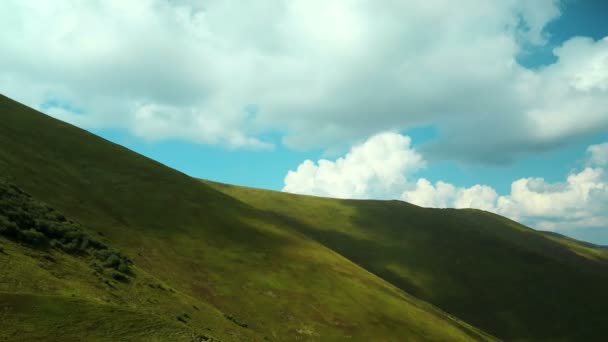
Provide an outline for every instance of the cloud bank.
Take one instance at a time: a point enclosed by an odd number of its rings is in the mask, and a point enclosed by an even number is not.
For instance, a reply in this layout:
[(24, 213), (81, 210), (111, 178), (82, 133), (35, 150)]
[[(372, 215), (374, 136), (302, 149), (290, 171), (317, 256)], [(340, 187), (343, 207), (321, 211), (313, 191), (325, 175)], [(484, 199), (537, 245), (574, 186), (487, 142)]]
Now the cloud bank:
[(588, 165), (581, 170), (571, 172), (562, 183), (550, 183), (541, 178), (521, 178), (512, 182), (510, 194), (500, 195), (491, 186), (478, 184), (467, 188), (440, 181), (433, 183), (424, 178), (416, 179), (414, 174), (426, 164), (420, 153), (411, 148), (409, 138), (396, 133), (383, 133), (370, 138), (362, 144), (354, 146), (349, 153), (335, 161), (321, 160), (317, 163), (308, 160), (286, 175), (283, 191), (304, 194), (345, 198), (366, 198), (399, 199), (426, 207), (476, 208), (494, 212), (543, 230), (554, 230), (578, 228), (608, 227), (608, 165), (606, 161), (608, 143), (589, 146)]
[[(382, 6), (370, 1), (310, 0), (262, 0), (253, 2), (164, 0), (48, 1), (8, 0), (0, 2), (0, 45), (0, 92), (84, 127), (112, 127), (126, 129), (140, 137), (151, 140), (175, 138), (233, 148), (270, 148), (273, 143), (260, 138), (269, 132), (281, 132), (284, 145), (295, 149), (326, 148), (345, 142), (355, 142), (381, 131), (405, 129), (419, 125), (435, 125), (441, 137), (424, 152), (430, 158), (449, 158), (487, 162), (506, 162), (526, 153), (554, 147), (576, 137), (608, 128), (608, 39), (596, 41), (582, 37), (571, 38), (554, 51), (558, 62), (534, 71), (517, 64), (516, 56), (546, 42), (545, 26), (560, 15), (560, 2), (552, 0), (462, 0), (455, 7), (452, 1), (382, 1)], [(52, 106), (59, 101), (71, 106)]]

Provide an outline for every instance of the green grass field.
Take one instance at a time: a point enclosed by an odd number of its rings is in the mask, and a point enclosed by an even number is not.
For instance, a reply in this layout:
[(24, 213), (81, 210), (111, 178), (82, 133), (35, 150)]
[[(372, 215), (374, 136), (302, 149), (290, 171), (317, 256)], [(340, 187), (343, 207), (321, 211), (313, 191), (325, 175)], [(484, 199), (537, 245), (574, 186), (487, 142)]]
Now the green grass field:
[(502, 339), (513, 341), (604, 341), (608, 333), (606, 307), (608, 303), (608, 254), (606, 250), (559, 236), (537, 232), (499, 216), (475, 210), (431, 210), (396, 201), (350, 201), (301, 196), (197, 180), (80, 129), (54, 119), (0, 96), (0, 178), (29, 194), (32, 199), (75, 222), (87, 236), (123, 254), (132, 262), (127, 280), (114, 279), (110, 268), (98, 270), (93, 252), (69, 253), (52, 245), (34, 246), (11, 236), (0, 237), (0, 340), (90, 341), (265, 341), (473, 341)]
[[(134, 340), (174, 340), (170, 336), (209, 336), (223, 341), (264, 340), (368, 340), (381, 341), (410, 340), (446, 341), (491, 340), (490, 336), (410, 295), (292, 227), (273, 214), (246, 204), (192, 178), (86, 132), (36, 112), (6, 98), (0, 98), (0, 175), (39, 201), (78, 223), (91, 235), (102, 236), (105, 242), (131, 259), (134, 275), (128, 283), (101, 278), (92, 270), (87, 257), (70, 255), (54, 249), (40, 250), (0, 237), (5, 254), (0, 254), (3, 265), (0, 282), (7, 319), (0, 321), (0, 330), (25, 339), (65, 340), (71, 336), (87, 336), (90, 326), (86, 320), (71, 324), (68, 337), (59, 335), (60, 327), (73, 319), (69, 312), (82, 312), (81, 316), (105, 323), (95, 338)], [(158, 326), (158, 329), (142, 329), (146, 326)], [(54, 261), (49, 267), (47, 253)]]
[(494, 335), (507, 340), (555, 341), (562, 340), (585, 341), (600, 341), (606, 339), (608, 328), (604, 323), (608, 318), (606, 307), (608, 295), (603, 289), (608, 288), (608, 252), (604, 249), (553, 234), (538, 232), (503, 217), (479, 210), (428, 209), (397, 201), (339, 200), (289, 194), (203, 181), (215, 188), (260, 209), (272, 212), (306, 235), (318, 241), (410, 294), (429, 302), (458, 317)]

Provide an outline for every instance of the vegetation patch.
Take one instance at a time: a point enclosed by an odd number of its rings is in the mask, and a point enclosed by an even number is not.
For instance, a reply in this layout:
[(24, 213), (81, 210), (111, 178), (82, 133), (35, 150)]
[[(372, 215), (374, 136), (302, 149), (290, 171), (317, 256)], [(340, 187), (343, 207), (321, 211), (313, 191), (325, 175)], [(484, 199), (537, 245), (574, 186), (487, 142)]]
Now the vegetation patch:
[(111, 277), (119, 281), (126, 281), (132, 273), (130, 268), (132, 261), (126, 256), (89, 235), (76, 223), (68, 219), (62, 214), (46, 204), (36, 200), (18, 187), (4, 179), (0, 179), (0, 235), (13, 240), (35, 248), (53, 248), (72, 255), (93, 257), (95, 261), (90, 265), (99, 273), (103, 273), (104, 268), (113, 269)]
[(185, 314), (183, 314), (176, 316), (176, 319), (181, 322), (187, 324), (190, 317), (186, 312)]
[(197, 335), (192, 338), (192, 342), (220, 342), (220, 341), (211, 337), (204, 335)]
[(245, 322), (240, 321), (233, 316), (228, 314), (224, 314), (224, 317), (229, 320), (236, 324), (244, 328), (248, 328), (248, 324), (244, 323)]

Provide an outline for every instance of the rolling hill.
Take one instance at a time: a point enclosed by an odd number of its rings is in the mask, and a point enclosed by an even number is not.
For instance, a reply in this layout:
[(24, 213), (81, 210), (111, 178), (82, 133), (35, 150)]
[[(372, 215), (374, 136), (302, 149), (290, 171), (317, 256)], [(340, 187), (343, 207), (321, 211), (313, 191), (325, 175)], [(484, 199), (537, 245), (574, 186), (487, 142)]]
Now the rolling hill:
[(607, 319), (608, 251), (554, 234), (538, 232), (502, 217), (478, 210), (428, 209), (397, 201), (358, 201), (310, 197), (197, 180), (94, 135), (0, 96), (0, 293), (0, 340), (115, 341), (203, 341), (207, 340), (238, 341), (346, 340), (377, 341), (604, 341), (608, 335)]
[[(414, 297), (290, 226), (274, 214), (244, 203), (190, 177), (89, 133), (35, 111), (5, 97), (0, 97), (0, 175), (5, 189), (2, 193), (4, 205), (0, 260), (0, 339), (4, 340), (173, 341), (341, 340), (345, 339), (382, 341), (407, 340), (449, 341), (494, 340), (491, 336), (425, 302)], [(98, 258), (99, 250), (110, 250), (124, 257), (124, 270), (107, 255)]]
[(410, 294), (429, 302), (458, 317), (502, 339), (513, 341), (601, 341), (607, 339), (608, 301), (608, 252), (603, 248), (559, 235), (536, 231), (508, 219), (485, 211), (470, 209), (459, 210), (422, 208), (400, 201), (341, 200), (290, 194), (203, 181), (215, 188), (260, 209), (270, 211), (283, 218), (292, 226)]

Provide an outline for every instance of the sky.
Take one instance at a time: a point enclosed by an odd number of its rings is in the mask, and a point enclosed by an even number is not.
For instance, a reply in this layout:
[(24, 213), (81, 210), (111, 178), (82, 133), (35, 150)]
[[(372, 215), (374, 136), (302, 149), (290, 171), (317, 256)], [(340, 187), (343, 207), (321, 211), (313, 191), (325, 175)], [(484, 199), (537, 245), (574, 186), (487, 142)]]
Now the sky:
[(600, 0), (462, 0), (455, 7), (453, 1), (285, 0), (234, 1), (230, 0), (51, 1), (7, 0), (0, 2), (0, 92), (40, 111), (93, 132), (190, 175), (216, 181), (297, 193), (344, 198), (398, 199), (429, 207), (481, 208), (515, 219), (536, 229), (549, 230), (591, 242), (608, 245), (608, 24), (608, 2)]

